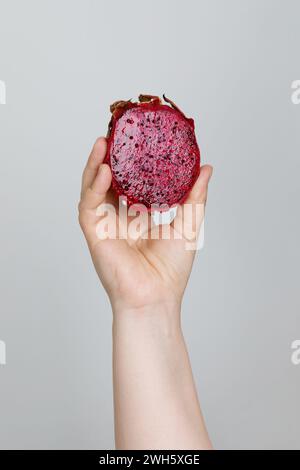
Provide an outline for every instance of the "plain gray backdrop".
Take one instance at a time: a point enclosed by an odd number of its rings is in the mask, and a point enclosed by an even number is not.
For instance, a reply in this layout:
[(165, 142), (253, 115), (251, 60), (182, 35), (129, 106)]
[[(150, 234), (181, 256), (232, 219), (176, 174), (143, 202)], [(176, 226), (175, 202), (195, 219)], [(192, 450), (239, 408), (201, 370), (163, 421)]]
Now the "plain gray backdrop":
[(110, 103), (118, 99), (136, 98), (139, 93), (166, 94), (194, 119), (203, 162), (214, 165), (206, 216), (205, 246), (197, 258), (184, 301), (183, 325), (206, 422), (215, 447), (229, 449), (300, 448), (300, 367), (291, 363), (291, 342), (300, 337), (299, 254), (299, 192), (300, 106), (291, 102), (291, 82), (300, 78), (299, 41), (300, 1), (258, 0), (157, 0), (151, 1), (51, 0), (0, 0), (0, 79), (6, 82), (6, 105), (0, 105), (1, 288), (0, 337), (7, 347), (7, 364), (0, 367), (0, 447), (10, 449), (61, 449), (114, 448), (111, 370), (111, 315), (108, 300), (97, 278), (77, 222), (77, 207), (82, 170), (95, 138), (106, 133)]

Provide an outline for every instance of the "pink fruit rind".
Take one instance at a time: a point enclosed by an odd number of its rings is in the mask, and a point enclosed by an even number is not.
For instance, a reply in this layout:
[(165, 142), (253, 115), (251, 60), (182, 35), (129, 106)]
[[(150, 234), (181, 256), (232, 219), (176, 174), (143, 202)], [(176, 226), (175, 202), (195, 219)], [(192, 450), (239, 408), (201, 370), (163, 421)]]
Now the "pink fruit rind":
[(118, 196), (126, 196), (128, 206), (142, 204), (150, 210), (156, 205), (166, 204), (171, 207), (181, 204), (185, 201), (200, 172), (200, 153), (195, 136), (193, 119), (186, 117), (171, 100), (164, 98), (168, 105), (162, 104), (160, 98), (150, 95), (140, 95), (138, 104), (130, 101), (121, 101), (114, 103), (111, 107), (112, 114), (107, 137), (108, 146), (105, 161), (110, 165), (112, 172), (112, 186)]

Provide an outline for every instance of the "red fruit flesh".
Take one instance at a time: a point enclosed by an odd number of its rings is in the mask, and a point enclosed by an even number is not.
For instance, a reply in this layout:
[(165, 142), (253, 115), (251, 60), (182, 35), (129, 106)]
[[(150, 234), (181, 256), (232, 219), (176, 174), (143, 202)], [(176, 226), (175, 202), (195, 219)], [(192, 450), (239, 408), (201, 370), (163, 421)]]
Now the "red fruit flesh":
[(128, 205), (136, 204), (144, 204), (148, 209), (155, 205), (166, 204), (171, 207), (184, 201), (199, 174), (200, 168), (200, 154), (194, 132), (194, 123), (192, 119), (187, 119), (182, 112), (167, 105), (162, 105), (157, 97), (150, 97), (149, 101), (138, 103), (122, 102), (114, 108), (108, 140), (108, 148), (106, 161), (110, 164), (112, 173), (112, 184), (118, 195), (126, 196)]

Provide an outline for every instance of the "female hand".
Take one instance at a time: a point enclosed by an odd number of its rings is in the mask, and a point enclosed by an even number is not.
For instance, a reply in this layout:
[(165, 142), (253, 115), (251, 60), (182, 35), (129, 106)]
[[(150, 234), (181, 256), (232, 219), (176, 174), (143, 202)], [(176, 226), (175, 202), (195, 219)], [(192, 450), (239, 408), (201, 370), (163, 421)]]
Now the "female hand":
[[(180, 325), (180, 310), (182, 297), (191, 271), (195, 250), (189, 250), (189, 242), (195, 242), (203, 216), (208, 184), (212, 171), (210, 166), (202, 166), (200, 175), (188, 197), (184, 207), (178, 207), (177, 214), (170, 227), (170, 236), (165, 240), (162, 227), (153, 225), (151, 216), (145, 211), (139, 230), (129, 230), (134, 220), (133, 215), (119, 208), (114, 194), (110, 187), (112, 178), (109, 166), (103, 162), (106, 154), (106, 140), (100, 137), (94, 145), (83, 174), (81, 198), (79, 206), (79, 220), (87, 241), (96, 270), (109, 296), (114, 314), (113, 321), (113, 372), (116, 445), (118, 449), (210, 449), (211, 445), (200, 409), (189, 360)], [(116, 218), (112, 217), (112, 222), (117, 224), (118, 232), (122, 237), (104, 237), (103, 217), (107, 208)], [(184, 208), (188, 205), (192, 209), (187, 217)], [(186, 231), (191, 235), (187, 240)], [(200, 217), (195, 217), (200, 209)]]
[[(189, 249), (189, 244), (194, 240), (188, 240), (182, 228), (183, 222), (185, 228), (191, 228), (192, 237), (196, 237), (203, 219), (208, 183), (212, 173), (212, 169), (209, 165), (202, 166), (200, 175), (185, 202), (185, 206), (190, 205), (188, 213), (184, 211), (182, 206), (178, 208), (177, 214), (169, 229), (169, 239), (163, 239), (163, 230), (161, 226), (155, 226), (150, 215), (143, 214), (144, 223), (138, 235), (130, 233), (130, 224), (132, 217), (120, 213), (117, 199), (110, 187), (112, 178), (109, 166), (103, 162), (106, 154), (106, 139), (102, 137), (97, 140), (90, 155), (83, 174), (82, 183), (81, 200), (79, 206), (79, 221), (86, 238), (96, 270), (110, 298), (114, 310), (125, 309), (140, 309), (145, 306), (168, 304), (180, 304), (191, 270), (195, 254), (195, 249)], [(99, 239), (99, 226), (101, 207), (108, 204), (113, 204), (117, 215), (117, 224), (123, 235), (124, 239)]]

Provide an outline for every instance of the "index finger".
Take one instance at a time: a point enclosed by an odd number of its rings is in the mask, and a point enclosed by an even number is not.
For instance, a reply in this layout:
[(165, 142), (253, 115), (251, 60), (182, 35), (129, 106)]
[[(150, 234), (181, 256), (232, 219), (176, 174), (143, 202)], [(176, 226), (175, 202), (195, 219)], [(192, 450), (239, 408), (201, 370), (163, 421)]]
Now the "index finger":
[(97, 174), (100, 166), (103, 162), (106, 154), (107, 147), (107, 143), (105, 137), (99, 137), (96, 141), (93, 147), (84, 170), (82, 176), (81, 199), (88, 188), (92, 186), (93, 181), (94, 181)]

